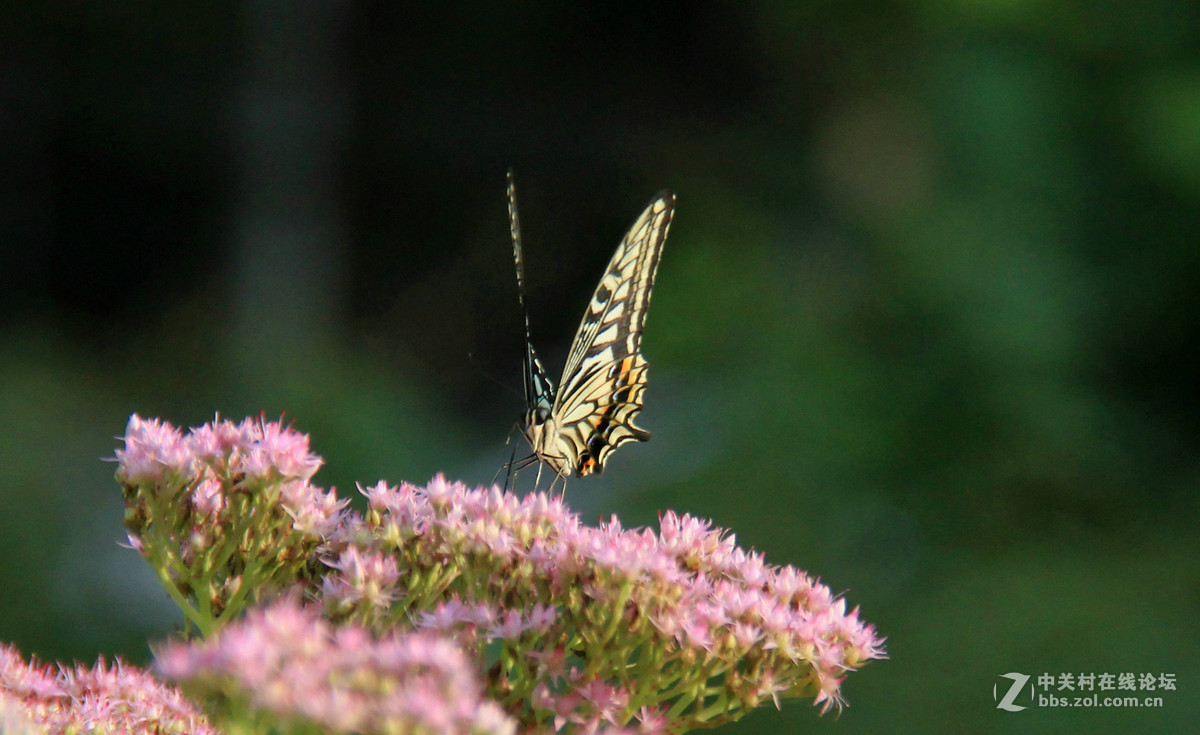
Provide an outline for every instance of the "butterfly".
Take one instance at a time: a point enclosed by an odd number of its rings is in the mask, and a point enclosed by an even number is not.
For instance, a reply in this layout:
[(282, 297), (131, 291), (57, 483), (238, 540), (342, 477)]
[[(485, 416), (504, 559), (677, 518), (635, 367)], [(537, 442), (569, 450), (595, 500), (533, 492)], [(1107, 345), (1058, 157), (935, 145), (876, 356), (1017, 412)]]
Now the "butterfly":
[(637, 218), (616, 249), (586, 309), (571, 346), (557, 391), (532, 346), (528, 311), (525, 305), (523, 261), (514, 179), (510, 169), (507, 182), (508, 205), (519, 297), (525, 320), (525, 350), (523, 366), (526, 407), (522, 430), (533, 451), (522, 466), (538, 460), (563, 479), (601, 473), (611, 453), (625, 442), (649, 440), (651, 434), (633, 422), (642, 409), (642, 397), (647, 381), (648, 364), (639, 349), (658, 264), (674, 213), (675, 197), (668, 189), (660, 192)]

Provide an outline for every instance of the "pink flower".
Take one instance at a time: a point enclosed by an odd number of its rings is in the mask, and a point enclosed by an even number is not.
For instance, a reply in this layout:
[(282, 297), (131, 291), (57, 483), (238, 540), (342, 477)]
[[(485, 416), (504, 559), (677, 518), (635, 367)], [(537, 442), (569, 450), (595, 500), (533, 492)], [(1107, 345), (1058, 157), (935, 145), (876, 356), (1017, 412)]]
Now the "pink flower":
[(527, 612), (516, 609), (510, 609), (496, 616), (500, 620), (488, 628), (488, 636), (493, 639), (497, 638), (515, 640), (527, 631), (544, 632), (550, 628), (556, 616), (556, 612), (554, 607), (539, 603)]
[(389, 486), (386, 482), (380, 481), (375, 486), (365, 488), (359, 484), (359, 492), (366, 497), (370, 510), (378, 512), (385, 512), (395, 515), (411, 516), (411, 512), (416, 506), (410, 486), (403, 489)]
[(119, 463), (118, 476), (122, 482), (132, 485), (159, 482), (169, 475), (187, 478), (193, 475), (192, 456), (180, 432), (170, 424), (155, 419), (145, 420), (134, 413), (129, 420), (124, 437), (125, 449), (116, 451), (116, 458)]
[(27, 664), (13, 648), (0, 644), (0, 730), (5, 730), (4, 709), (12, 706), (23, 711), (26, 720), (37, 728), (30, 732), (185, 732), (197, 735), (216, 735), (216, 731), (196, 706), (184, 698), (179, 691), (156, 680), (147, 672), (116, 659), (111, 665), (101, 658), (94, 667), (59, 667), (57, 674), (33, 661)]
[(496, 614), (487, 603), (481, 602), (469, 604), (464, 603), (456, 595), (448, 600), (438, 603), (432, 612), (422, 613), (418, 622), (421, 628), (445, 632), (449, 632), (460, 626), (490, 626), (495, 619)]
[(628, 703), (630, 695), (628, 691), (611, 685), (599, 679), (593, 678), (580, 683), (572, 684), (573, 689), (585, 700), (591, 704), (595, 711), (595, 716), (614, 724), (618, 724), (617, 719), (620, 712)]
[(251, 612), (244, 620), (229, 625), (207, 641), (194, 644), (174, 643), (158, 654), (158, 666), (163, 675), (209, 689), (210, 696), (226, 696), (229, 692), (252, 708), (286, 717), (300, 717), (331, 731), (366, 733), (413, 732), (451, 735), (464, 732), (500, 735), (514, 735), (516, 724), (493, 703), (485, 699), (472, 662), (451, 641), (425, 633), (391, 634), (377, 637), (356, 626), (333, 627), (310, 608), (302, 608), (294, 601), (286, 600), (265, 609)]
[(223, 493), (223, 486), (218, 480), (212, 477), (208, 477), (198, 482), (192, 493), (192, 505), (197, 514), (204, 517), (211, 517), (216, 515), (226, 506), (226, 500)]
[(66, 695), (66, 691), (54, 673), (50, 668), (37, 663), (36, 659), (26, 663), (16, 649), (6, 644), (0, 644), (0, 690), (12, 693), (21, 698), (47, 699)]
[(370, 606), (387, 608), (398, 594), (396, 587), (399, 576), (396, 558), (375, 552), (364, 552), (353, 546), (348, 546), (336, 560), (327, 564), (340, 572), (336, 577), (325, 577), (324, 583), (327, 597), (333, 596), (348, 604), (364, 603)]
[(643, 706), (635, 716), (640, 724), (639, 731), (643, 735), (657, 735), (669, 732), (670, 721), (665, 708)]
[(424, 490), (424, 495), (432, 506), (436, 508), (443, 508), (450, 505), (452, 501), (460, 500), (467, 489), (460, 483), (449, 483), (443, 475), (439, 473), (428, 484)]
[(265, 479), (275, 476), (285, 479), (309, 480), (324, 462), (309, 451), (309, 437), (277, 422), (268, 422), (264, 420), (245, 419), (239, 427), (240, 439), (231, 456), (231, 469), (243, 472), (249, 477)]
[(703, 559), (719, 560), (735, 548), (735, 537), (721, 529), (712, 530), (710, 522), (687, 515), (680, 516), (668, 510), (660, 519), (660, 537), (665, 550), (681, 559), (686, 568), (695, 569)]
[(280, 504), (293, 519), (293, 527), (302, 534), (319, 537), (331, 536), (341, 524), (344, 510), (349, 503), (349, 499), (339, 500), (333, 490), (325, 491), (310, 484), (305, 479), (285, 481), (280, 487)]
[(763, 638), (762, 630), (753, 624), (739, 621), (733, 624), (732, 629), (732, 635), (734, 642), (738, 649), (743, 650), (747, 650), (758, 643)]
[(242, 441), (242, 431), (229, 421), (221, 422), (218, 415), (213, 422), (191, 429), (187, 438), (188, 443), (191, 451), (197, 458), (206, 463), (222, 460)]

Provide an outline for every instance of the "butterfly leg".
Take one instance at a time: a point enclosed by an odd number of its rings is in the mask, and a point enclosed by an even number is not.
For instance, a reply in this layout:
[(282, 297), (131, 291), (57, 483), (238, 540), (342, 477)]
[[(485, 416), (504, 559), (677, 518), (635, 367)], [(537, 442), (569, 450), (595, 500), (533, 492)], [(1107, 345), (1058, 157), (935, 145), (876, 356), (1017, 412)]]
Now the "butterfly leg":
[[(519, 480), (519, 472), (535, 462), (539, 462), (536, 455), (531, 454), (519, 460), (515, 460), (515, 450), (514, 448), (513, 459), (503, 465), (501, 469), (507, 469), (511, 478), (511, 487), (514, 492), (518, 490)], [(506, 489), (508, 487), (506, 478)]]
[(507, 491), (510, 487), (510, 481), (515, 481), (513, 467), (515, 460), (516, 446), (514, 443), (509, 462), (504, 464), (498, 469), (493, 478), (492, 485), (494, 486), (501, 471), (505, 471), (505, 481), (502, 490)]
[(560, 475), (556, 475), (552, 482), (550, 487), (547, 492), (551, 495), (556, 484), (561, 480), (560, 499), (565, 498), (565, 493), (567, 481), (567, 477)]

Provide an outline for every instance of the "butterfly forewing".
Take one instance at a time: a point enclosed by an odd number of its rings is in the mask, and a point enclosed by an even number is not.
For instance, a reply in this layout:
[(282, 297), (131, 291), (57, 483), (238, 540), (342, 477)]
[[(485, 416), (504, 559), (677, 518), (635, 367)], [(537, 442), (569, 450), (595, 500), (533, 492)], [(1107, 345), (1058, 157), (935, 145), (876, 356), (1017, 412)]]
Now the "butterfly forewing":
[(616, 250), (582, 318), (563, 372), (562, 388), (565, 392), (571, 383), (582, 380), (587, 371), (585, 362), (599, 360), (618, 361), (627, 356), (638, 353), (656, 271), (673, 213), (674, 195), (664, 190), (656, 197), (635, 222)]
[(569, 447), (574, 471), (579, 476), (601, 472), (611, 451), (629, 440), (649, 440), (650, 434), (635, 425), (634, 420), (643, 407), (642, 398), (647, 378), (647, 363), (640, 352), (640, 343), (658, 263), (673, 215), (674, 195), (665, 191), (659, 194), (637, 219), (616, 250), (584, 314), (567, 359), (553, 411), (563, 448)]

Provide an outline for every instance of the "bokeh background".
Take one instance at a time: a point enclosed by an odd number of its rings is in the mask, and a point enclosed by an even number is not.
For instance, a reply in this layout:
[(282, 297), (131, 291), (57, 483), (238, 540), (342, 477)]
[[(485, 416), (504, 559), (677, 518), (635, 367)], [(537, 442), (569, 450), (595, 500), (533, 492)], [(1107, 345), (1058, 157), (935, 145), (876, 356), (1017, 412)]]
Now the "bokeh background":
[[(504, 441), (519, 414), (521, 334), (505, 212), (504, 169), (517, 169), (535, 341), (554, 373), (600, 272), (623, 231), (656, 191), (670, 186), (680, 198), (644, 341), (652, 375), (642, 422), (656, 438), (616, 453), (604, 478), (570, 482), (567, 500), (590, 521), (616, 512), (627, 525), (650, 524), (666, 508), (707, 516), (776, 563), (791, 563), (820, 576), (888, 636), (891, 657), (847, 678), (848, 711), (822, 718), (804, 701), (760, 710), (725, 732), (1179, 732), (1200, 720), (1200, 535), (1197, 528), (1200, 420), (1200, 5), (1179, 1), (1060, 3), (961, 0), (459, 4), (436, 8), (377, 2), (5, 4), (0, 36), (0, 638), (49, 660), (119, 653), (140, 662), (178, 620), (142, 561), (120, 545), (122, 508), (110, 458), (131, 412), (192, 426), (213, 418), (287, 414), (328, 461), (316, 480), (354, 495), (354, 482), (426, 480), (436, 472), (486, 485), (510, 452)], [(1163, 709), (996, 710), (992, 688), (1008, 673), (1173, 673)]]

